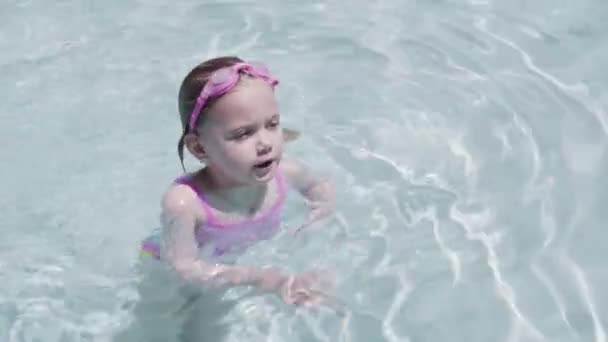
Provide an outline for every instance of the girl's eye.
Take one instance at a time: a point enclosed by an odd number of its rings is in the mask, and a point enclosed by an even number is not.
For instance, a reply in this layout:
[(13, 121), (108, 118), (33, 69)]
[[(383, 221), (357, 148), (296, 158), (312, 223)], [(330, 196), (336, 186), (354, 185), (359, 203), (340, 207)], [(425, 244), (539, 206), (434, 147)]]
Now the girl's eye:
[(244, 129), (236, 131), (232, 136), (232, 139), (235, 140), (243, 140), (247, 138), (251, 135), (251, 130), (245, 129)]
[(234, 137), (238, 140), (240, 140), (244, 139), (249, 136), (249, 133), (247, 132), (243, 132), (236, 135), (238, 136)]
[(268, 127), (273, 128), (274, 128), (278, 127), (280, 123), (279, 120), (272, 120), (268, 125)]

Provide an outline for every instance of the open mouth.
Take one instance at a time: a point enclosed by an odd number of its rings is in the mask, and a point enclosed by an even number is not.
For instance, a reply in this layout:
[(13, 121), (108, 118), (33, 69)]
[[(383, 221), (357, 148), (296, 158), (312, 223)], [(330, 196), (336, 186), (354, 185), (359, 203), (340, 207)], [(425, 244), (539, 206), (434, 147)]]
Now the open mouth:
[(255, 168), (266, 168), (272, 165), (273, 160), (271, 159), (272, 160), (265, 161), (254, 165)]

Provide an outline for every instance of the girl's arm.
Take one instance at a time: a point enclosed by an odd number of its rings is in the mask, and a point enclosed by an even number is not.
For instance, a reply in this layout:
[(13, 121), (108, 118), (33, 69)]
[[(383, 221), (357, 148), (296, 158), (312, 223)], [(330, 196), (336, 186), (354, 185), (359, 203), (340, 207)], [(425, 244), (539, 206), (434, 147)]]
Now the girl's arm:
[(267, 290), (278, 290), (282, 285), (286, 277), (274, 269), (261, 269), (248, 266), (207, 263), (199, 257), (199, 249), (195, 236), (195, 226), (200, 223), (201, 218), (196, 216), (200, 205), (195, 194), (188, 187), (181, 185), (174, 185), (168, 190), (163, 199), (161, 219), (163, 227), (162, 242), (163, 257), (171, 267), (183, 280), (207, 286), (225, 286), (252, 285)]
[(323, 218), (332, 214), (335, 208), (335, 187), (332, 177), (324, 176), (314, 172), (306, 165), (298, 161), (291, 159), (283, 159), (280, 164), (289, 184), (299, 191), (307, 201), (311, 209), (311, 211), (308, 222), (304, 224), (307, 225), (319, 219)]

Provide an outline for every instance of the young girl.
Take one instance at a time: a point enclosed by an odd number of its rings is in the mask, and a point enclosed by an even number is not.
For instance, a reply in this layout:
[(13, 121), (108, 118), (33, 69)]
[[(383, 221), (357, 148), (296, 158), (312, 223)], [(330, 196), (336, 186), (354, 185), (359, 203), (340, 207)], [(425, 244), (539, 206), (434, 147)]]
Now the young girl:
[(283, 158), (283, 143), (287, 138), (280, 124), (281, 118), (273, 90), (278, 82), (262, 64), (245, 62), (237, 57), (219, 57), (204, 62), (193, 69), (184, 79), (179, 92), (179, 109), (183, 130), (178, 146), (179, 156), (183, 166), (183, 146), (204, 165), (201, 169), (179, 178), (168, 188), (162, 200), (162, 216), (163, 229), (158, 241), (150, 239), (144, 242), (143, 250), (168, 264), (186, 282), (203, 286), (224, 286), (251, 285), (263, 290), (276, 292), (286, 303), (307, 305), (322, 302), (324, 295), (312, 287), (317, 275), (313, 272), (291, 275), (282, 272), (277, 268), (260, 268), (249, 265), (239, 265), (223, 262), (223, 256), (240, 252), (260, 239), (268, 238), (279, 228), (281, 211), (288, 186), (292, 186), (304, 196), (311, 209), (306, 225), (331, 213), (334, 206), (334, 189), (330, 180), (314, 176), (307, 167), (297, 161)]

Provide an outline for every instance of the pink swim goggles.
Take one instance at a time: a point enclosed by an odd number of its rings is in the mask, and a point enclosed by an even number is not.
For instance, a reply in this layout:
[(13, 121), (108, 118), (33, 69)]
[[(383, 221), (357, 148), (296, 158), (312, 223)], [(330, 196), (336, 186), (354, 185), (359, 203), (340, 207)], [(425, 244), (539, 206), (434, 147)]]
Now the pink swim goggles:
[(206, 102), (211, 98), (222, 96), (233, 88), (239, 81), (241, 73), (260, 78), (270, 84), (273, 88), (277, 85), (279, 81), (271, 75), (267, 67), (260, 63), (254, 62), (250, 63), (238, 63), (234, 65), (217, 70), (210, 76), (197, 99), (195, 107), (190, 115), (189, 126), (190, 131), (194, 130), (197, 120)]

